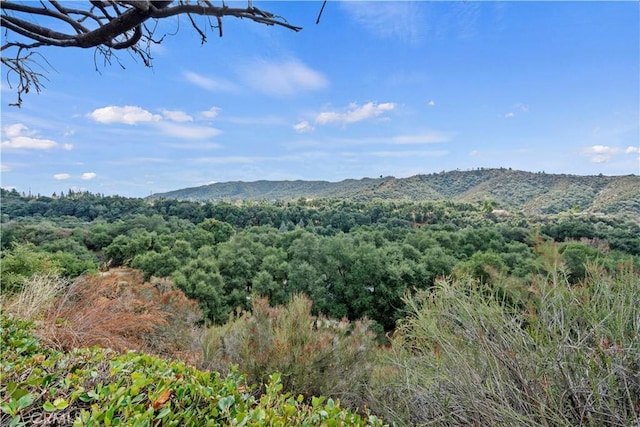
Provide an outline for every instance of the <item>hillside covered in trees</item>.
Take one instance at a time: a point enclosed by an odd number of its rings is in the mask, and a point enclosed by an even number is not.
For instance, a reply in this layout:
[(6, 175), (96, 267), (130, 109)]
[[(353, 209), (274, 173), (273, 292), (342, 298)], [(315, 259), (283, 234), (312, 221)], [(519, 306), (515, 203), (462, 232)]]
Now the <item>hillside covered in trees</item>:
[(572, 209), (594, 213), (609, 213), (626, 212), (640, 216), (640, 176), (583, 176), (525, 172), (506, 169), (480, 169), (468, 171), (454, 171), (400, 178), (390, 177), (351, 179), (338, 182), (316, 181), (269, 181), (217, 183), (151, 195), (150, 199), (168, 198), (197, 201), (241, 201), (245, 200), (286, 201), (301, 198), (338, 198), (356, 201), (387, 200), (422, 201), (453, 201), (476, 203), (491, 199), (502, 209), (517, 210), (532, 214), (545, 214), (558, 213)]
[[(2, 189), (2, 277), (3, 342), (13, 342), (10, 357), (3, 365), (1, 423), (54, 419), (116, 424), (135, 419), (162, 423), (162, 419), (196, 425), (195, 418), (259, 425), (267, 420), (304, 420), (310, 425), (380, 425), (381, 421), (403, 425), (469, 425), (472, 420), (481, 425), (634, 425), (640, 418), (639, 336), (640, 222), (632, 210), (597, 214), (571, 207), (556, 214), (531, 214), (521, 210), (500, 211), (494, 200), (480, 199), (465, 202), (322, 198), (201, 202), (166, 198), (151, 200), (68, 191), (50, 196), (30, 196)], [(620, 206), (635, 206), (636, 199), (619, 199)], [(145, 354), (183, 361), (170, 364)], [(112, 350), (75, 350), (96, 345)]]

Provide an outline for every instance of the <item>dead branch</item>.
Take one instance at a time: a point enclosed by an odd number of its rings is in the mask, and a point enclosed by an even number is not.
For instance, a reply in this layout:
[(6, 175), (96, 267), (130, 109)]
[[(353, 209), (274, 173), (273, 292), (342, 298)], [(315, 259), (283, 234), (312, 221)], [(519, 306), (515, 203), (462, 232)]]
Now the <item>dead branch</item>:
[(222, 34), (222, 18), (231, 17), (248, 20), (264, 25), (281, 27), (298, 32), (302, 27), (291, 25), (283, 18), (257, 8), (248, 0), (246, 8), (230, 8), (222, 1), (220, 6), (216, 6), (209, 0), (186, 0), (168, 1), (146, 0), (94, 0), (62, 4), (58, 1), (22, 2), (3, 0), (0, 4), (0, 26), (4, 34), (1, 57), (9, 86), (16, 88), (18, 99), (14, 105), (21, 106), (22, 95), (28, 93), (32, 87), (38, 92), (43, 88), (42, 80), (46, 79), (42, 71), (47, 68), (37, 62), (33, 50), (43, 46), (94, 48), (102, 55), (111, 56), (114, 50), (129, 50), (141, 59), (146, 66), (151, 66), (150, 45), (160, 43), (166, 35), (155, 36), (156, 25), (146, 26), (147, 21), (156, 21), (176, 16), (186, 15), (191, 25), (198, 33), (203, 43), (206, 41), (205, 32), (194, 19), (193, 15), (215, 18), (220, 37)]

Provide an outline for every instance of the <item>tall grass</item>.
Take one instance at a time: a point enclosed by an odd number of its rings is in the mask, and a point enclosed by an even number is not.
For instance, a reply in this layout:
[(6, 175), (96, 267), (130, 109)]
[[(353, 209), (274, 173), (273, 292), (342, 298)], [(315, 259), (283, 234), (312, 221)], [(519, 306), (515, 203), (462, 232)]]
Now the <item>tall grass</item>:
[(378, 403), (372, 408), (389, 420), (406, 425), (602, 426), (640, 426), (640, 275), (630, 266), (623, 266), (614, 276), (590, 264), (587, 278), (577, 287), (568, 286), (559, 273), (533, 278), (529, 301), (523, 301), (524, 310), (518, 312), (495, 297), (491, 290), (470, 280), (441, 280), (433, 291), (420, 293), (406, 299), (409, 314), (399, 325), (383, 367), (378, 370), (372, 390)]
[(56, 297), (60, 295), (70, 284), (68, 280), (54, 274), (48, 273), (43, 274), (37, 274), (25, 279), (19, 292), (8, 294), (2, 294), (2, 306), (4, 310), (23, 320), (34, 320), (50, 308)]

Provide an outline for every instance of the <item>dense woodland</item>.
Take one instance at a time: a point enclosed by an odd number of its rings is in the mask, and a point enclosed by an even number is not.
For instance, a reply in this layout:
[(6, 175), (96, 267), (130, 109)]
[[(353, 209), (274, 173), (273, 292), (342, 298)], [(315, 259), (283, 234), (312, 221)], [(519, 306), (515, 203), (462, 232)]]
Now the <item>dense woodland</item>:
[[(91, 310), (91, 301), (126, 301), (129, 307), (143, 307), (149, 323), (154, 315), (165, 323), (127, 334), (120, 348), (136, 348), (166, 357), (176, 357), (211, 371), (227, 373), (236, 365), (254, 384), (268, 384), (270, 373), (281, 372), (283, 390), (306, 397), (321, 394), (339, 398), (349, 408), (361, 412), (365, 406), (387, 420), (401, 424), (466, 424), (475, 419), (488, 426), (505, 419), (508, 425), (574, 425), (578, 420), (588, 425), (629, 425), (640, 420), (640, 314), (640, 224), (632, 211), (615, 215), (591, 214), (574, 208), (554, 215), (530, 215), (516, 209), (500, 210), (491, 198), (476, 202), (310, 199), (270, 202), (201, 202), (166, 199), (147, 200), (69, 191), (47, 197), (2, 190), (2, 288), (5, 307), (39, 278), (48, 277), (68, 284), (56, 288), (67, 295), (52, 318), (60, 324), (40, 335), (55, 348), (64, 349), (85, 342), (118, 348), (116, 337), (101, 341), (94, 330), (78, 331), (96, 320), (73, 323), (74, 313)], [(106, 305), (112, 319), (125, 319), (120, 305)], [(478, 379), (477, 370), (484, 370), (497, 384)], [(475, 406), (483, 389), (486, 407)], [(566, 351), (574, 344), (580, 353)], [(584, 414), (585, 407), (599, 410)]]
[(207, 318), (214, 323), (224, 323), (235, 308), (250, 309), (251, 295), (267, 296), (273, 305), (286, 303), (292, 295), (302, 293), (313, 299), (314, 311), (335, 318), (372, 318), (386, 331), (391, 331), (405, 309), (402, 300), (405, 293), (432, 288), (437, 277), (468, 275), (487, 284), (502, 276), (521, 279), (520, 286), (503, 290), (505, 297), (525, 290), (532, 274), (541, 273), (539, 250), (551, 242), (556, 242), (566, 264), (569, 283), (577, 283), (585, 277), (585, 263), (595, 262), (610, 270), (624, 260), (640, 266), (640, 224), (630, 219), (569, 213), (552, 217), (526, 217), (520, 214), (496, 215), (489, 202), (478, 205), (443, 202), (353, 202), (342, 200), (297, 201), (284, 203), (200, 203), (165, 199), (153, 201), (70, 193), (55, 197), (25, 197), (2, 190), (3, 289), (17, 289), (23, 279), (47, 264), (69, 278), (105, 267), (129, 266), (142, 271), (146, 278), (169, 277), (186, 295), (199, 301)]

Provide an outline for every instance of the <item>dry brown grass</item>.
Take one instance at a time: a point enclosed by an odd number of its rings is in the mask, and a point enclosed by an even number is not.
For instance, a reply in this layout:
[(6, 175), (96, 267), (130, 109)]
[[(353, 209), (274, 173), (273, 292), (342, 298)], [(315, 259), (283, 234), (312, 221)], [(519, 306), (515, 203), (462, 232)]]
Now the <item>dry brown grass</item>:
[(45, 311), (49, 309), (55, 298), (63, 292), (70, 284), (68, 280), (53, 274), (37, 274), (25, 280), (22, 288), (19, 293), (11, 295), (5, 299), (3, 294), (2, 303), (2, 309), (18, 318), (25, 320), (35, 320)]
[(131, 269), (116, 269), (93, 276), (83, 276), (70, 283), (66, 283), (55, 277), (32, 277), (21, 293), (13, 297), (6, 305), (6, 310), (23, 319), (35, 319), (38, 334), (46, 345), (63, 350), (84, 347), (99, 346), (113, 349), (117, 351), (138, 350), (166, 357), (178, 357), (195, 365), (198, 361), (198, 351), (192, 351), (194, 325), (201, 317), (197, 303), (187, 298), (181, 291), (174, 289), (170, 282), (156, 280), (146, 283), (138, 271)]

